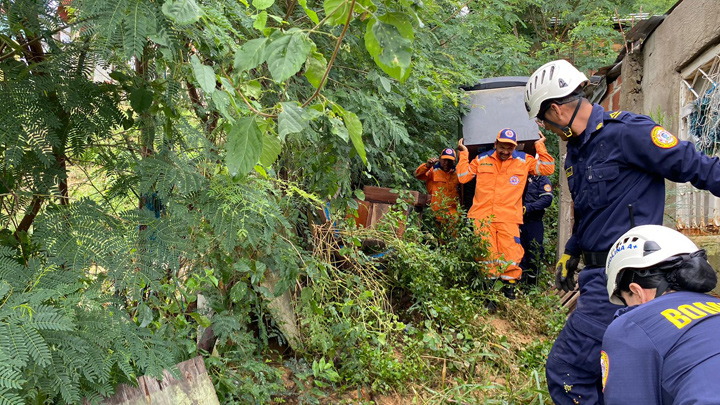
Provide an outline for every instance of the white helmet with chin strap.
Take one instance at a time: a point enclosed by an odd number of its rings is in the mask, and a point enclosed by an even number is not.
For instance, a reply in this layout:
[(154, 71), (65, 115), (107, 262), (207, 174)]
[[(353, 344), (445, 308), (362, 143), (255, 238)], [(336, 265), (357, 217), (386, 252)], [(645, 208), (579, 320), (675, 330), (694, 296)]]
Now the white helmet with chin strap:
[(526, 108), (530, 119), (537, 117), (542, 103), (547, 100), (557, 99), (568, 95), (574, 92), (580, 86), (585, 86), (588, 82), (587, 77), (566, 60), (560, 59), (545, 64), (535, 71), (527, 82), (524, 98)]
[(623, 270), (630, 269), (638, 270), (642, 269), (655, 274), (666, 273), (666, 279), (672, 271), (669, 282), (664, 280), (658, 287), (658, 297), (669, 287), (691, 291), (704, 292), (710, 291), (715, 286), (717, 279), (714, 271), (707, 262), (704, 250), (700, 250), (689, 238), (677, 231), (669, 228), (657, 225), (641, 225), (633, 228), (620, 237), (611, 247), (606, 262), (606, 271), (607, 289), (610, 302), (619, 305), (623, 305), (618, 287), (618, 283)]

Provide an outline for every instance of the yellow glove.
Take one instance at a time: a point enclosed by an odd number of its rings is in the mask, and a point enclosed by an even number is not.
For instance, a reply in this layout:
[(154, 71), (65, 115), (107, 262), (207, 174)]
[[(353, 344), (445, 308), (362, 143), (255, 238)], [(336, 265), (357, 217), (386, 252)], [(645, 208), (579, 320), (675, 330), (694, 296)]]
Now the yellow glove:
[(563, 254), (556, 266), (556, 278), (555, 280), (556, 288), (567, 292), (573, 290), (575, 286), (575, 278), (574, 276), (579, 263), (579, 258), (568, 254)]

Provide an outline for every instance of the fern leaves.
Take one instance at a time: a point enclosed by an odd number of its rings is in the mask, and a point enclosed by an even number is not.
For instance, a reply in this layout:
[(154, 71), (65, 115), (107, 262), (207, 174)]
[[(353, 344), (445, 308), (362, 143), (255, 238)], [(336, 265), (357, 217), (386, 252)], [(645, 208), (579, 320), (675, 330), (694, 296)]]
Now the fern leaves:
[[(56, 264), (47, 257), (32, 257), (25, 266), (20, 265), (13, 253), (18, 254), (13, 249), (0, 246), (0, 271), (7, 280), (0, 282), (0, 404), (23, 404), (35, 395), (53, 399), (53, 403), (76, 404), (83, 398), (95, 398), (112, 393), (112, 386), (120, 382), (131, 382), (138, 373), (161, 375), (163, 369), (175, 364), (174, 350), (160, 336), (134, 323), (102, 293), (101, 284), (89, 280), (82, 269)], [(66, 254), (84, 256), (80, 261), (85, 265), (98, 257), (76, 246), (89, 243), (90, 239), (61, 238), (45, 253), (58, 252), (58, 263), (68, 258)], [(64, 225), (71, 224), (69, 235), (75, 235), (72, 226), (92, 223), (82, 218), (96, 218), (90, 203), (66, 211), (59, 217)], [(109, 216), (102, 221), (97, 221), (93, 228), (97, 233), (101, 228), (106, 232), (108, 226), (122, 226), (122, 221)], [(104, 252), (122, 251), (126, 257), (128, 252), (119, 248), (128, 244), (105, 246), (100, 240), (93, 247), (101, 247)], [(58, 243), (66, 247), (56, 251)], [(48, 216), (61, 215), (60, 210)]]
[(0, 388), (0, 405), (24, 405), (25, 403), (23, 399), (14, 392), (4, 388)]
[(20, 371), (14, 368), (10, 367), (6, 367), (0, 366), (0, 390), (5, 389), (20, 389), (22, 385), (25, 381), (22, 377)]
[(163, 16), (157, 3), (144, 0), (120, 0), (111, 2), (102, 0), (79, 1), (78, 9), (82, 11), (85, 17), (93, 17), (87, 27), (86, 33), (98, 35), (101, 48), (107, 51), (111, 45), (117, 48), (117, 53), (127, 60), (133, 57), (142, 58), (144, 49), (148, 42), (148, 38), (155, 38), (162, 42), (166, 42), (168, 34), (165, 30), (166, 22), (158, 19)]

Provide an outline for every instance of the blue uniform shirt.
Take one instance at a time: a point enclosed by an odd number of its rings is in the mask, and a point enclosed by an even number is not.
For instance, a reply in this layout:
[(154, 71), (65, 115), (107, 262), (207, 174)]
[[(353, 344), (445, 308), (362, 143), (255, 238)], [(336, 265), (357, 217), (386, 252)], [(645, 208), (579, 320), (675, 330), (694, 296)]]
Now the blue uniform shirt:
[(720, 315), (720, 299), (704, 294), (682, 291), (667, 294), (639, 306), (619, 310), (616, 318), (609, 326), (604, 336), (601, 357), (605, 404), (720, 404)]
[(692, 143), (681, 141), (646, 116), (619, 111), (607, 113), (600, 105), (594, 105), (585, 132), (568, 140), (565, 172), (574, 203), (574, 219), (573, 233), (565, 247), (565, 252), (578, 257), (582, 251), (607, 251), (615, 240), (630, 228), (628, 205), (633, 204), (636, 225), (653, 224), (662, 224), (665, 201), (665, 191), (664, 178), (676, 182), (689, 182), (699, 189), (707, 190), (720, 197), (720, 161), (716, 158), (711, 158), (695, 150)]
[(528, 179), (525, 191), (523, 197), (523, 204), (525, 208), (525, 212), (523, 220), (526, 223), (532, 221), (538, 221), (542, 219), (546, 208), (550, 206), (553, 198), (552, 189), (549, 179), (545, 176), (531, 175)]

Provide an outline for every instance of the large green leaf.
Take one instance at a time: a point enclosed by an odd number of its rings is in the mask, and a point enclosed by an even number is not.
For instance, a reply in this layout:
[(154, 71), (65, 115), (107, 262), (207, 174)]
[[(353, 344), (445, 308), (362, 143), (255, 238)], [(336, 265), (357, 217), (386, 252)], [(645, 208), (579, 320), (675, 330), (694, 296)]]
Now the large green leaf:
[(254, 69), (265, 61), (265, 55), (267, 40), (267, 38), (258, 38), (245, 42), (237, 53), (234, 60), (234, 65), (235, 69), (242, 71)]
[(376, 19), (371, 19), (368, 23), (365, 34), (365, 42), (366, 48), (378, 66), (390, 76), (403, 81), (409, 77), (412, 52), (412, 42), (414, 38), (414, 33), (411, 22), (405, 14), (397, 13), (387, 13)]
[(216, 80), (215, 74), (212, 67), (204, 65), (200, 62), (196, 55), (191, 56), (191, 63), (194, 77), (206, 94), (210, 95), (215, 90)]
[(300, 4), (310, 19), (314, 24), (318, 24), (319, 23), (319, 19), (316, 12), (311, 9), (307, 7), (307, 0), (298, 0), (298, 4)]
[(358, 154), (361, 158), (364, 163), (367, 163), (366, 154), (365, 148), (362, 139), (363, 128), (361, 122), (355, 113), (351, 112), (345, 112), (343, 119), (347, 128), (352, 142), (354, 147)]
[(274, 4), (275, 0), (253, 0), (252, 3), (253, 7), (254, 7), (259, 10), (264, 10), (270, 7)]
[(265, 29), (267, 22), (268, 17), (268, 13), (266, 11), (262, 11), (257, 15), (253, 24), (253, 27), (259, 31), (263, 31)]
[(248, 97), (254, 99), (260, 99), (262, 96), (262, 86), (259, 80), (253, 80), (242, 84), (238, 88)]
[(346, 142), (350, 141), (349, 140), (349, 133), (342, 120), (338, 118), (334, 117), (330, 117), (329, 120), (331, 124), (331, 133), (339, 137)]
[(305, 64), (305, 71), (304, 75), (310, 83), (312, 85), (317, 89), (321, 84), (321, 82), (327, 68), (327, 61), (321, 53), (313, 51), (309, 56)]
[(281, 33), (271, 38), (271, 42), (267, 46), (267, 64), (273, 79), (278, 82), (283, 82), (298, 72), (302, 67), (312, 47), (312, 41), (308, 38), (306, 34), (298, 30), (291, 30), (286, 33)]
[(191, 24), (197, 22), (203, 13), (200, 8), (194, 0), (166, 0), (162, 7), (162, 12), (178, 24)]
[(260, 157), (260, 162), (263, 166), (268, 167), (272, 165), (278, 157), (281, 151), (281, 143), (280, 139), (276, 136), (270, 133), (266, 133), (263, 138), (263, 144), (262, 153)]
[(223, 91), (216, 91), (212, 93), (212, 101), (216, 108), (221, 114), (224, 118), (230, 121), (234, 121), (234, 117), (230, 113), (228, 109), (231, 103), (231, 97), (227, 92)]
[(350, 10), (350, 2), (347, 0), (325, 0), (323, 4), (325, 14), (330, 17), (326, 20), (329, 24), (336, 25), (344, 24), (347, 19), (347, 16)]
[(236, 121), (229, 133), (226, 145), (227, 154), (225, 159), (229, 172), (232, 176), (243, 175), (249, 172), (258, 161), (263, 150), (263, 135), (254, 117), (244, 117)]
[(363, 127), (361, 122), (355, 113), (346, 110), (338, 104), (333, 104), (332, 110), (341, 117), (344, 124), (343, 128), (340, 128), (341, 124), (339, 125), (336, 118), (331, 118), (331, 123), (332, 125), (331, 132), (339, 136), (347, 142), (348, 140), (352, 141), (354, 148), (365, 164), (367, 162), (366, 157), (366, 153), (363, 141), (362, 142)]
[(141, 87), (142, 88), (137, 88), (131, 91), (129, 98), (131, 107), (136, 113), (140, 114), (144, 113), (151, 107), (153, 100), (153, 92), (147, 88)]
[(295, 102), (286, 102), (282, 103), (282, 110), (278, 116), (279, 138), (284, 141), (287, 135), (290, 134), (302, 132), (307, 126), (307, 121), (303, 109)]

